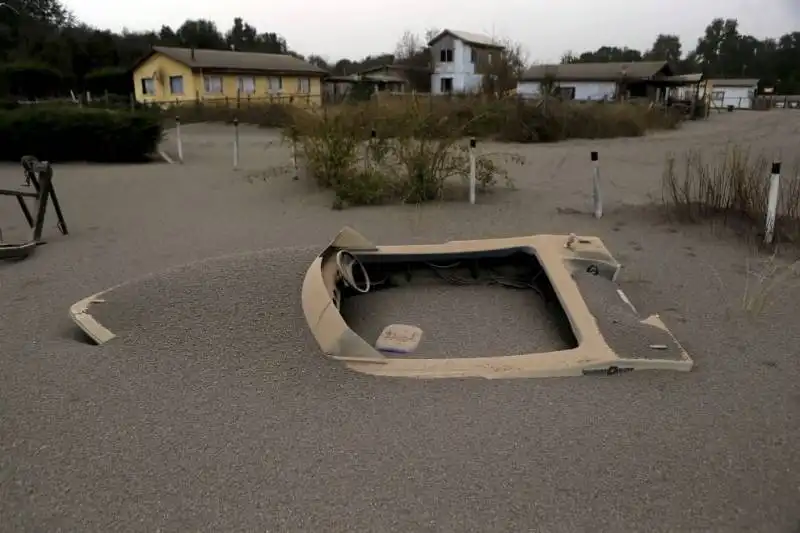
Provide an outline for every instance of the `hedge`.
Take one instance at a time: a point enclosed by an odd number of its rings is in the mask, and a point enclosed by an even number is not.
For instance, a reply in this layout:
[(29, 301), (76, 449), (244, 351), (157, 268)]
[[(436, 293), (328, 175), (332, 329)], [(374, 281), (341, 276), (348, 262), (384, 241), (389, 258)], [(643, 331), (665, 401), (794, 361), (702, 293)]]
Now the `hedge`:
[(0, 110), (0, 160), (17, 161), (24, 155), (33, 155), (40, 159), (53, 162), (74, 161), (117, 162), (135, 162), (147, 160), (156, 151), (163, 132), (159, 114), (151, 111), (127, 111), (72, 107), (41, 107), (36, 104), (9, 110)]

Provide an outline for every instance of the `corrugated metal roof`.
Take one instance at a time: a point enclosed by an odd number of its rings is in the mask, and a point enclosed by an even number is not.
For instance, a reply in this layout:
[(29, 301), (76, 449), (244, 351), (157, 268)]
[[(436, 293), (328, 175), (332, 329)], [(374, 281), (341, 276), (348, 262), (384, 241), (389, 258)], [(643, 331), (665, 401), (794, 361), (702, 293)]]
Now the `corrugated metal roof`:
[(690, 83), (695, 83), (699, 82), (703, 80), (703, 73), (693, 73), (689, 74), (670, 76), (667, 81), (683, 82)]
[(755, 86), (759, 83), (760, 79), (731, 78), (729, 79), (708, 79), (707, 82), (713, 86), (720, 87), (750, 87)]
[(521, 77), (521, 81), (540, 81), (551, 76), (557, 81), (615, 81), (623, 78), (632, 79), (644, 79), (652, 77), (659, 73), (669, 77), (672, 73), (667, 61), (656, 61), (654, 62), (622, 62), (600, 63), (580, 63), (545, 65), (536, 65), (527, 70)]
[(386, 64), (374, 66), (360, 70), (358, 73), (362, 74), (366, 74), (385, 69), (391, 70), (404, 71), (413, 71), (430, 72), (430, 69), (427, 67), (423, 67), (419, 66), (402, 64), (392, 63), (386, 63)]
[(330, 76), (325, 78), (326, 81), (337, 82), (344, 82), (355, 83), (361, 81), (375, 83), (407, 83), (404, 78), (387, 74), (351, 74), (353, 75), (335, 76)]
[(313, 74), (325, 75), (326, 71), (301, 59), (289, 55), (217, 50), (154, 46), (153, 51), (162, 54), (188, 66), (194, 68), (222, 69), (256, 71)]
[(505, 48), (491, 37), (486, 35), (458, 30), (445, 29), (441, 32), (428, 43), (429, 47), (446, 35), (450, 35), (466, 43), (480, 46), (501, 49)]

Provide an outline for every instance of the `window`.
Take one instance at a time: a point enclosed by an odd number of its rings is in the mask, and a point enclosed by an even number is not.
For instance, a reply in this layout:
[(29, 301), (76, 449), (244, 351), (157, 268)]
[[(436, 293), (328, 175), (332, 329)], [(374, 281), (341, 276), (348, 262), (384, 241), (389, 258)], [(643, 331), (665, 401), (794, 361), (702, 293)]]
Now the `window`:
[(715, 101), (720, 101), (724, 100), (725, 91), (712, 91), (711, 99)]
[(255, 94), (255, 77), (251, 76), (238, 76), (238, 89), (239, 93), (244, 94)]
[(440, 78), (440, 92), (445, 93), (449, 93), (453, 91), (453, 78)]
[(575, 87), (558, 87), (558, 94), (560, 99), (567, 100), (575, 100)]
[(205, 93), (210, 94), (219, 94), (223, 92), (222, 78), (219, 76), (204, 76), (204, 87)]
[(155, 82), (153, 78), (143, 78), (141, 81), (142, 93), (145, 95), (154, 95), (156, 91), (155, 90)]
[(487, 58), (488, 64), (491, 65), (492, 63), (492, 52), (488, 53)]
[(270, 92), (279, 92), (283, 89), (282, 84), (282, 78), (278, 76), (276, 77), (270, 77), (268, 80), (268, 87)]
[(451, 49), (441, 49), (440, 52), (440, 62), (453, 62), (453, 50)]
[(169, 76), (169, 82), (170, 90), (171, 94), (180, 95), (184, 94), (183, 76)]
[(297, 93), (306, 94), (310, 93), (310, 78), (306, 77), (303, 77), (298, 79)]
[(477, 53), (476, 49), (472, 48), (470, 49), (471, 53), (471, 63), (473, 63), (473, 64), (477, 62)]

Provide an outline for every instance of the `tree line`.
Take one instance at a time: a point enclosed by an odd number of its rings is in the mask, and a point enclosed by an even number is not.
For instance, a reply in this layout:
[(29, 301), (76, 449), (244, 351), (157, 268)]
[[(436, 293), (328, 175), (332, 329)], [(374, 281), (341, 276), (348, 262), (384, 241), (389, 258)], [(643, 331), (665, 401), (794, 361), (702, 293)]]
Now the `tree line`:
[(760, 39), (740, 32), (737, 19), (716, 18), (707, 26), (703, 35), (697, 41), (696, 46), (685, 54), (679, 36), (666, 34), (658, 35), (650, 49), (644, 52), (626, 47), (604, 46), (592, 51), (579, 54), (565, 53), (561, 59), (562, 63), (669, 60), (680, 74), (702, 72), (707, 78), (758, 78), (762, 87), (773, 87), (778, 94), (800, 94), (800, 32), (787, 33), (777, 38)]
[[(44, 97), (76, 91), (106, 92), (126, 95), (132, 92), (131, 67), (155, 45), (291, 54), (300, 57), (279, 33), (260, 31), (240, 17), (234, 18), (228, 30), (221, 30), (212, 20), (188, 19), (176, 29), (166, 25), (157, 30), (141, 32), (115, 32), (91, 27), (77, 20), (59, 0), (4, 0), (0, 5), (0, 95)], [(604, 46), (594, 51), (564, 54), (562, 62), (669, 60), (683, 73), (703, 71), (708, 77), (758, 77), (764, 86), (774, 86), (779, 93), (800, 93), (800, 32), (795, 32), (773, 39), (761, 39), (740, 33), (736, 19), (715, 19), (708, 26), (694, 48), (685, 54), (679, 38), (674, 35), (658, 35), (649, 51), (640, 51), (625, 47)], [(438, 31), (430, 28), (422, 37), (406, 31), (393, 52), (331, 62), (316, 54), (303, 58), (335, 74), (351, 74), (370, 67), (396, 62), (423, 69), (429, 65), (428, 42)], [(492, 78), (505, 88), (511, 88), (528, 62), (522, 46), (506, 41), (508, 53)]]

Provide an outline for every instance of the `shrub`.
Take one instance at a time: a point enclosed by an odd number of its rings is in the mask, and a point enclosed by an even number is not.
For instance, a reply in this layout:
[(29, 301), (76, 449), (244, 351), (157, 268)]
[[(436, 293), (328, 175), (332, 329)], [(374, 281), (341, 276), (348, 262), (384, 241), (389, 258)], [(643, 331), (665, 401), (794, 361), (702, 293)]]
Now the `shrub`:
[(410, 113), (423, 122), (430, 138), (444, 138), (461, 135), (515, 142), (552, 142), (573, 138), (606, 138), (644, 135), (648, 130), (677, 128), (684, 117), (677, 110), (655, 107), (647, 104), (621, 103), (563, 102), (554, 98), (534, 101), (517, 98), (496, 98), (488, 96), (456, 95), (451, 96), (381, 95), (363, 102), (353, 97), (348, 102), (315, 110), (302, 105), (231, 99), (212, 101), (183, 102), (166, 107), (165, 114), (168, 125), (179, 114), (183, 123), (200, 122), (232, 122), (235, 117), (242, 123), (256, 124), (263, 127), (288, 127), (298, 116), (313, 115), (327, 117), (340, 116), (358, 126), (368, 135), (371, 128), (381, 132), (393, 131), (397, 124), (406, 121)]
[[(731, 146), (720, 160), (710, 163), (704, 159), (701, 153), (693, 151), (686, 154), (680, 167), (674, 155), (668, 157), (662, 179), (662, 201), (668, 212), (680, 219), (695, 222), (710, 220), (721, 220), (725, 225), (738, 229), (748, 229), (750, 233), (764, 231), (769, 185), (770, 161), (762, 154), (754, 156), (747, 150), (739, 146)], [(784, 167), (780, 185), (776, 233), (778, 240), (800, 242), (800, 179), (797, 165), (792, 169)]]
[(42, 107), (31, 105), (16, 109), (0, 112), (0, 159), (18, 161), (24, 155), (33, 155), (42, 160), (55, 161), (77, 161), (131, 162), (144, 160), (156, 150), (162, 134), (161, 121), (158, 114), (140, 111), (134, 112), (72, 107)]
[[(335, 194), (334, 206), (377, 204), (394, 200), (415, 203), (443, 199), (447, 182), (454, 179), (466, 181), (469, 175), (469, 153), (463, 138), (470, 120), (459, 113), (448, 115), (411, 101), (406, 107), (384, 106), (346, 105), (330, 110), (323, 109), (316, 112), (297, 110), (292, 114), (293, 122), (285, 131), (286, 137), (297, 147), (304, 158), (309, 172), (321, 186), (332, 189)], [(486, 153), (476, 159), (477, 181), (483, 190), (496, 184), (499, 177), (511, 186), (507, 171)], [(522, 159), (506, 156), (506, 160), (522, 163)]]
[(501, 140), (516, 142), (552, 142), (575, 138), (595, 139), (642, 136), (649, 130), (666, 129), (673, 129), (679, 126), (682, 120), (680, 113), (670, 109), (665, 109), (645, 104), (605, 102), (563, 102), (556, 99), (550, 99), (531, 102), (518, 102), (515, 110), (505, 109), (499, 110), (509, 117), (500, 131), (499, 136)]

